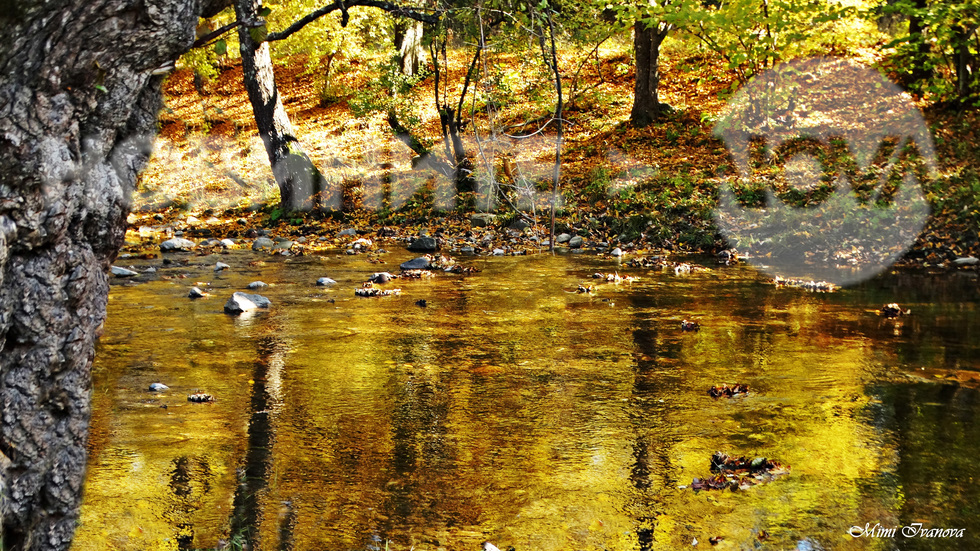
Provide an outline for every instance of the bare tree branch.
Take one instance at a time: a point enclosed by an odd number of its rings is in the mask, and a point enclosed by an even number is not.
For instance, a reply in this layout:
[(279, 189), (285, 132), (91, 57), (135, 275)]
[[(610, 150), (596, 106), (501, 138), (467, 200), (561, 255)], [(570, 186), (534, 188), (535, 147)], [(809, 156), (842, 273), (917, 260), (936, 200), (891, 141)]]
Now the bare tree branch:
[(443, 12), (427, 13), (415, 8), (404, 6), (384, 0), (357, 0), (347, 3), (337, 0), (323, 6), (301, 18), (282, 31), (270, 33), (266, 38), (267, 42), (279, 41), (289, 37), (317, 19), (334, 11), (348, 9), (356, 6), (375, 7), (383, 10), (391, 14), (430, 24), (437, 24)]

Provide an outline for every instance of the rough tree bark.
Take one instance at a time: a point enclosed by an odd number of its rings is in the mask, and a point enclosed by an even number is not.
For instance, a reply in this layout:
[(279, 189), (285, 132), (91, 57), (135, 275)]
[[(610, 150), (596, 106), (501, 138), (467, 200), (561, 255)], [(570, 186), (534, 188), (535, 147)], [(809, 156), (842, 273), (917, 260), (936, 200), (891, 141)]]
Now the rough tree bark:
[(74, 531), (85, 468), (91, 368), (97, 331), (104, 319), (108, 292), (107, 271), (123, 240), (130, 195), (136, 175), (146, 161), (161, 97), (156, 69), (173, 61), (193, 43), (199, 14), (213, 15), (220, 7), (216, 0), (95, 0), (88, 2), (26, 0), (2, 3), (0, 48), (0, 401), (0, 506), (2, 546), (8, 550), (68, 549)]
[(636, 67), (635, 95), (630, 117), (630, 121), (633, 126), (638, 128), (647, 126), (659, 117), (667, 108), (666, 104), (662, 104), (659, 100), (658, 91), (660, 78), (659, 71), (659, 50), (661, 44), (669, 32), (670, 27), (662, 23), (648, 25), (641, 20), (637, 20), (634, 26), (634, 43)]

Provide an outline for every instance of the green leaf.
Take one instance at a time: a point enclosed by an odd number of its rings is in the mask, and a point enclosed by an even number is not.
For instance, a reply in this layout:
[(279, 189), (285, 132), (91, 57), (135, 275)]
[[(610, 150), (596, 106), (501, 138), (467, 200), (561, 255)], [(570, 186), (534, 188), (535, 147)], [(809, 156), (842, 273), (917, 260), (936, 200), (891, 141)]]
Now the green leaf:
[(95, 89), (99, 91), (104, 93), (108, 93), (108, 92), (107, 88), (102, 85), (95, 85)]
[(221, 39), (214, 43), (214, 52), (218, 55), (225, 55), (227, 51), (227, 43), (225, 39)]
[(261, 26), (254, 28), (249, 29), (249, 34), (253, 41), (257, 43), (264, 42), (268, 34), (268, 30), (265, 24)]
[(271, 8), (267, 7), (264, 7), (258, 11), (258, 15), (261, 17), (268, 17), (271, 13), (272, 12)]

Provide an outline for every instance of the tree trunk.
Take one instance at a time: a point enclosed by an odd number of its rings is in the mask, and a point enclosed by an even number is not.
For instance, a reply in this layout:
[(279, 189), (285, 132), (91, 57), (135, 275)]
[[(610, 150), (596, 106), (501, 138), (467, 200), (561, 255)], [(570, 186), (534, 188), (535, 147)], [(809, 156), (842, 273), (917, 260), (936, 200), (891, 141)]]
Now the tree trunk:
[(638, 128), (647, 126), (657, 119), (665, 109), (665, 105), (659, 102), (658, 91), (660, 77), (659, 72), (659, 48), (669, 31), (669, 27), (663, 24), (657, 24), (649, 26), (638, 20), (634, 26), (634, 44), (636, 63), (635, 98), (630, 117), (630, 121), (633, 126)]
[(958, 99), (961, 101), (966, 101), (971, 97), (974, 79), (973, 73), (975, 56), (970, 52), (970, 41), (976, 31), (970, 31), (963, 24), (954, 25), (954, 51), (956, 84)]
[(914, 10), (909, 17), (909, 28), (910, 44), (913, 50), (910, 54), (909, 64), (910, 68), (904, 79), (905, 86), (925, 81), (932, 77), (932, 70), (927, 64), (930, 53), (930, 47), (926, 33), (927, 27), (918, 13), (927, 9), (927, 0), (914, 0)]
[(147, 160), (161, 98), (159, 77), (151, 74), (186, 51), (194, 41), (196, 24), (203, 11), (212, 16), (219, 7), (209, 0), (146, 0), (140, 3), (117, 0), (81, 2), (35, 0), (6, 3), (0, 21), (4, 30), (0, 43), (0, 400), (0, 506), (2, 546), (8, 550), (68, 549), (74, 531), (85, 470), (91, 368), (97, 331), (104, 319), (108, 292), (107, 271), (123, 240), (131, 193), (137, 173)]
[(423, 34), (423, 22), (400, 19), (395, 22), (394, 42), (395, 47), (399, 52), (401, 73), (407, 76), (414, 76), (418, 74), (423, 54), (422, 42)]
[[(265, 145), (275, 179), (279, 188), (281, 207), (287, 210), (304, 210), (320, 206), (317, 198), (325, 187), (325, 179), (299, 144), (279, 95), (274, 76), (269, 43), (264, 41), (265, 26), (255, 27), (244, 23), (238, 30), (243, 69), (243, 80), (253, 111), (259, 133)], [(259, 0), (237, 0), (235, 8), (238, 21), (243, 23), (257, 21), (261, 5)]]

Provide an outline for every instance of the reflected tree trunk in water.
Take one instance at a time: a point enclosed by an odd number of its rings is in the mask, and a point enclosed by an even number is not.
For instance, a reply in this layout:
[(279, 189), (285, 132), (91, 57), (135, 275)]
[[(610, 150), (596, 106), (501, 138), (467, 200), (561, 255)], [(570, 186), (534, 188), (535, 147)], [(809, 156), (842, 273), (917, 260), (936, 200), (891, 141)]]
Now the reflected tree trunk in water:
[[(182, 456), (174, 459), (170, 482), (170, 489), (173, 495), (173, 506), (167, 515), (177, 529), (176, 537), (179, 550), (194, 549), (194, 542), (195, 532), (193, 518), (194, 512), (198, 510), (203, 499), (210, 491), (215, 475), (211, 468), (209, 460), (205, 457), (193, 458), (186, 456)], [(199, 493), (195, 496), (195, 488), (199, 485)]]
[(421, 376), (414, 375), (402, 384), (392, 412), (392, 437), (391, 472), (398, 483), (387, 492), (385, 502), (380, 506), (392, 525), (411, 524), (411, 520), (443, 512), (431, 510), (431, 488), (420, 482), (419, 472), (429, 472), (435, 468), (434, 464), (447, 455), (443, 448), (447, 411), (436, 382)]
[[(273, 464), (273, 448), (275, 444), (276, 417), (282, 406), (281, 382), (288, 346), (277, 337), (264, 337), (259, 344), (259, 354), (253, 375), (254, 382), (250, 404), (251, 414), (248, 430), (248, 445), (240, 475), (240, 481), (234, 500), (233, 515), (231, 521), (232, 544), (250, 545), (253, 549), (259, 548), (259, 529), (264, 518), (261, 510), (262, 500), (267, 491)], [(280, 548), (291, 543), (291, 524), (288, 520), (294, 516), (287, 514), (279, 530)]]
[[(674, 443), (655, 438), (650, 433), (651, 424), (655, 423), (662, 426), (667, 422), (666, 405), (653, 399), (654, 396), (663, 396), (667, 394), (667, 388), (663, 381), (658, 381), (655, 374), (658, 358), (663, 354), (658, 343), (659, 333), (648, 321), (635, 320), (636, 327), (649, 327), (634, 330), (633, 337), (635, 346), (634, 361), (636, 366), (634, 376), (633, 397), (641, 411), (634, 410), (631, 415), (636, 438), (633, 444), (633, 462), (630, 479), (641, 500), (637, 507), (641, 513), (637, 518), (637, 535), (640, 551), (653, 550), (656, 519), (656, 492), (674, 481), (668, 475), (671, 471), (670, 452)], [(663, 479), (655, 481), (658, 476)]]

